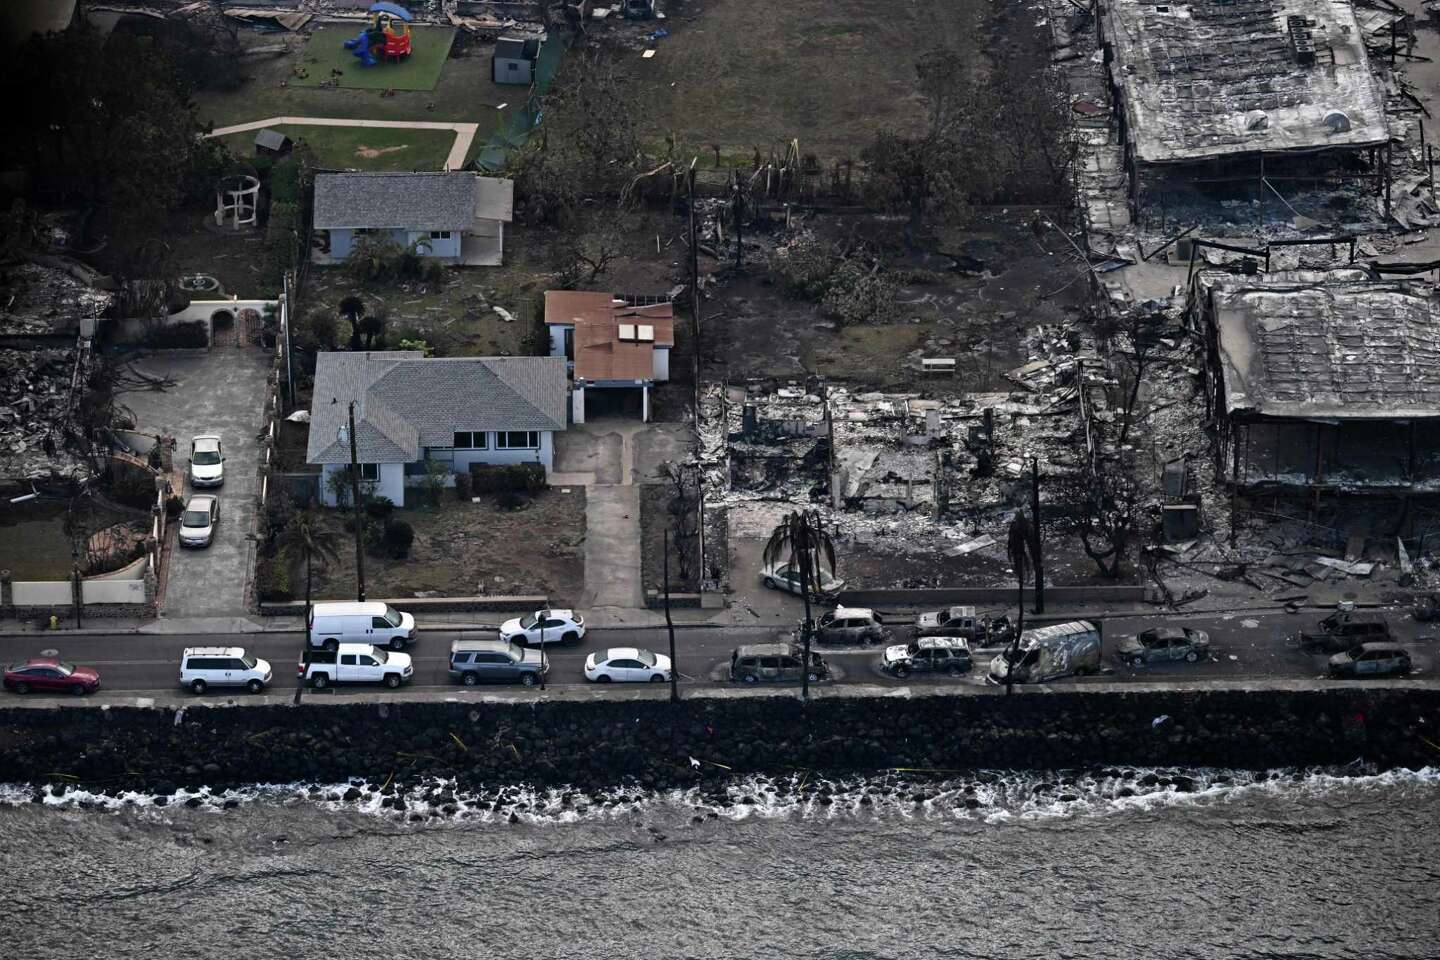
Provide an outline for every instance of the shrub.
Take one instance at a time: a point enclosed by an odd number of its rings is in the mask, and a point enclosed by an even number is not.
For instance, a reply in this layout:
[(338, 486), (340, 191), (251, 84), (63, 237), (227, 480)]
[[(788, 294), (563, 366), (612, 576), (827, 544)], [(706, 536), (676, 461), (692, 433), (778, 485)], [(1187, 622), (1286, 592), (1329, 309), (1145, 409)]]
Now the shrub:
[(204, 348), (209, 346), (209, 340), (205, 323), (201, 321), (189, 321), (181, 323), (167, 324), (156, 328), (145, 337), (145, 345), (157, 349), (183, 349)]
[(414, 539), (414, 529), (408, 522), (396, 518), (392, 518), (385, 523), (383, 541), (386, 552), (390, 557), (397, 559), (405, 558), (408, 554)]
[(523, 508), (526, 504), (526, 499), (520, 492), (506, 489), (499, 492), (496, 497), (496, 504), (498, 509), (506, 511), (514, 511)]
[(179, 516), (183, 510), (184, 506), (184, 500), (178, 495), (173, 494), (165, 500), (165, 508), (167, 517), (173, 519)]
[(259, 556), (256, 562), (256, 588), (258, 599), (262, 602), (284, 602), (294, 599), (289, 573), (288, 556), (282, 551), (273, 557)]
[(473, 496), (473, 483), (471, 475), (469, 472), (455, 473), (455, 488), (457, 499), (464, 501), (469, 501)]
[(547, 487), (543, 465), (535, 463), (505, 465), (471, 464), (470, 471), (474, 494), (494, 494), (504, 492), (538, 492)]
[(386, 496), (371, 496), (365, 503), (365, 512), (371, 518), (382, 521), (387, 520), (395, 510), (395, 504)]

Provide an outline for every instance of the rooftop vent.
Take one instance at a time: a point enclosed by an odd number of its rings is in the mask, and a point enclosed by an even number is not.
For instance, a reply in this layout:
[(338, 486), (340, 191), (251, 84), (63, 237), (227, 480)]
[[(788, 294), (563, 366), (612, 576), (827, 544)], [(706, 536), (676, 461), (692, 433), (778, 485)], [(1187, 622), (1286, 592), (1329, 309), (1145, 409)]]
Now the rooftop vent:
[(1316, 51), (1313, 34), (1314, 20), (1301, 16), (1289, 16), (1287, 19), (1290, 45), (1298, 64), (1307, 66), (1313, 64), (1316, 59)]
[(1250, 110), (1245, 115), (1246, 129), (1250, 131), (1259, 131), (1267, 129), (1269, 124), (1268, 116), (1264, 111), (1258, 110)]
[(1332, 134), (1336, 134), (1346, 132), (1351, 129), (1351, 121), (1345, 113), (1338, 111), (1332, 111), (1327, 113), (1324, 119), (1324, 123), (1329, 127)]

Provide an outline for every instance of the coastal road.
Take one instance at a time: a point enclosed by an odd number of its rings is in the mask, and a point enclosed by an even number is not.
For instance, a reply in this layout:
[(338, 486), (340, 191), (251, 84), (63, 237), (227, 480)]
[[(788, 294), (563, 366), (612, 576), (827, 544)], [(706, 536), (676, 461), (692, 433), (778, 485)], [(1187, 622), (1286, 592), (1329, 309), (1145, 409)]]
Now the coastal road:
[[(1104, 622), (1106, 669), (1099, 677), (1075, 679), (1064, 683), (1188, 680), (1302, 679), (1324, 677), (1326, 657), (1302, 652), (1292, 637), (1319, 617), (1312, 612), (1299, 614), (1112, 617)], [(168, 695), (176, 692), (179, 654), (186, 645), (240, 646), (273, 664), (276, 688), (292, 688), (301, 644), (298, 634), (267, 632), (189, 638), (153, 634), (69, 635), (62, 633), (0, 637), (0, 660), (9, 663), (35, 656), (57, 654), (67, 660), (98, 668), (105, 692)], [(677, 626), (677, 658), (683, 683), (723, 685), (731, 652), (737, 644), (763, 642), (780, 637), (773, 627)], [(1210, 632), (1214, 652), (1211, 661), (1194, 664), (1175, 663), (1134, 668), (1119, 664), (1111, 654), (1118, 637), (1151, 627), (1179, 623)], [(594, 630), (576, 647), (551, 646), (550, 686), (584, 684), (582, 665), (589, 652), (615, 646), (639, 646), (664, 653), (669, 645), (663, 627)], [(447, 675), (448, 649), (452, 639), (494, 636), (493, 630), (425, 630), (410, 649), (415, 665), (413, 688), (453, 687)], [(879, 648), (815, 646), (831, 665), (838, 683), (891, 683), (901, 685), (878, 670)], [(1410, 651), (1419, 679), (1433, 676), (1439, 628), (1396, 616), (1391, 629)], [(972, 675), (957, 679), (910, 676), (902, 685), (912, 687), (934, 684), (983, 684), (988, 660), (997, 651), (977, 650)], [(317, 696), (362, 696), (375, 687), (338, 687)], [(909, 627), (897, 627), (896, 641), (909, 639)]]

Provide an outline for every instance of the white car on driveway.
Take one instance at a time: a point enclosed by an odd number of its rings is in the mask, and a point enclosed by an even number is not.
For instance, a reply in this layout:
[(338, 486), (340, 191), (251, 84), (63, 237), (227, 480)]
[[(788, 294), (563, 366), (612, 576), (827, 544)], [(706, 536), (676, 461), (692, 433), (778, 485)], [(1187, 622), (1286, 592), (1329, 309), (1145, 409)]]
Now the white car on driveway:
[(219, 518), (218, 498), (208, 495), (197, 495), (191, 497), (181, 514), (178, 538), (181, 546), (198, 547), (208, 546), (212, 543)]
[[(768, 589), (786, 591), (797, 596), (801, 596), (801, 571), (787, 563), (778, 563), (762, 568), (760, 576), (763, 585)], [(821, 569), (818, 573), (819, 584), (811, 584), (811, 598), (831, 597), (841, 592), (845, 586), (844, 581), (835, 577), (828, 571)]]
[(585, 620), (571, 609), (554, 609), (538, 611), (505, 621), (500, 627), (499, 632), (502, 640), (523, 644), (578, 643), (586, 634)]
[(668, 656), (653, 653), (644, 649), (622, 647), (593, 652), (585, 661), (584, 673), (587, 680), (598, 683), (619, 682), (664, 682), (670, 680), (672, 664)]
[(224, 484), (224, 459), (221, 437), (217, 435), (200, 435), (192, 438), (189, 476), (192, 487), (217, 487)]

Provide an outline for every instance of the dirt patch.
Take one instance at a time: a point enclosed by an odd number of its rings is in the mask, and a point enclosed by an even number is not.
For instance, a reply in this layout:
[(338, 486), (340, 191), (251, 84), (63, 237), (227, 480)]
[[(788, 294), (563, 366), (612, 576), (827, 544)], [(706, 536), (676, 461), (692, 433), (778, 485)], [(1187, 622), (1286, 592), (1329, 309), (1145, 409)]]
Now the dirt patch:
[[(664, 561), (665, 531), (670, 528), (672, 520), (669, 510), (672, 500), (670, 487), (663, 484), (644, 484), (641, 489), (640, 503), (641, 515), (643, 589), (662, 592), (664, 588)], [(682, 579), (675, 552), (672, 545), (669, 575), (671, 593), (693, 593), (699, 590), (698, 564), (691, 564), (698, 569), (691, 570), (689, 577)]]
[(367, 159), (372, 159), (380, 157), (384, 155), (394, 153), (408, 149), (408, 145), (398, 145), (381, 148), (373, 148), (362, 144), (357, 146), (355, 153), (359, 157)]
[[(411, 524), (416, 532), (408, 558), (398, 560), (366, 554), (367, 595), (375, 597), (451, 596), (541, 594), (562, 600), (579, 596), (584, 582), (583, 544), (585, 532), (583, 487), (549, 489), (528, 498), (521, 510), (501, 510), (489, 496), (476, 503), (461, 503), (448, 490), (438, 510), (408, 508), (396, 510), (394, 516)], [(322, 574), (316, 570), (315, 597), (349, 597), (354, 593), (355, 573), (351, 535), (340, 513), (326, 510), (325, 516), (342, 546), (338, 561), (332, 562)], [(303, 570), (291, 581), (303, 588)]]

